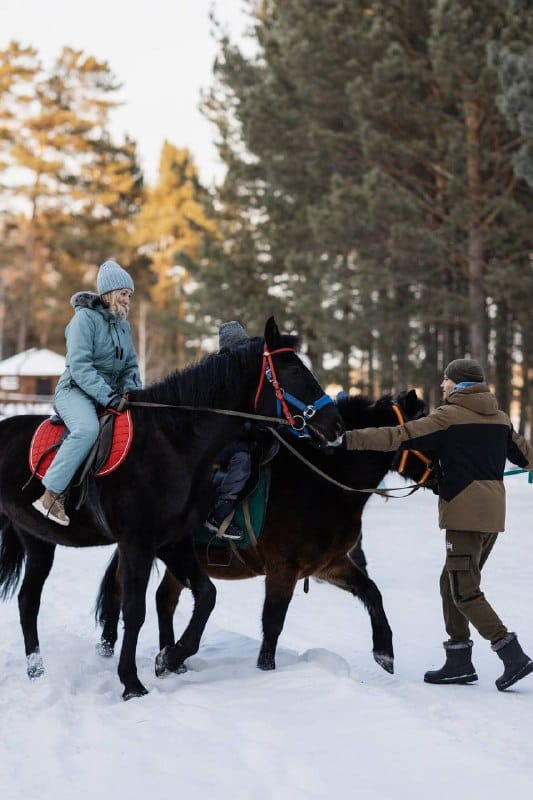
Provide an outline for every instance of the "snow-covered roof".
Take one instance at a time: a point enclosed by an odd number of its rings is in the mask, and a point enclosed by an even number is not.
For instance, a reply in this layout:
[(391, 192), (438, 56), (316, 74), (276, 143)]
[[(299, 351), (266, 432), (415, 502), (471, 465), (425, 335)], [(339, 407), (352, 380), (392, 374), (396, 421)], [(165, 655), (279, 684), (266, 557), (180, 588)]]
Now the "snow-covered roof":
[(0, 376), (57, 376), (61, 375), (65, 368), (65, 357), (47, 349), (30, 348), (0, 362)]

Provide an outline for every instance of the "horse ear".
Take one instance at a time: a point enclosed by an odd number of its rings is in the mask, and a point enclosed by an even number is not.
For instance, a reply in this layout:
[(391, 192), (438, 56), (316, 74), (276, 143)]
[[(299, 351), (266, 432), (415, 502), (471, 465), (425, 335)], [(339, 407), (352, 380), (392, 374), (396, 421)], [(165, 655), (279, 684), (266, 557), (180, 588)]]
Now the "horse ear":
[(268, 319), (265, 325), (264, 338), (268, 348), (271, 350), (275, 349), (279, 347), (281, 343), (281, 335), (278, 328), (273, 316), (268, 318)]
[(405, 413), (408, 418), (414, 417), (417, 413), (419, 409), (420, 402), (415, 389), (411, 389), (406, 393), (403, 404)]

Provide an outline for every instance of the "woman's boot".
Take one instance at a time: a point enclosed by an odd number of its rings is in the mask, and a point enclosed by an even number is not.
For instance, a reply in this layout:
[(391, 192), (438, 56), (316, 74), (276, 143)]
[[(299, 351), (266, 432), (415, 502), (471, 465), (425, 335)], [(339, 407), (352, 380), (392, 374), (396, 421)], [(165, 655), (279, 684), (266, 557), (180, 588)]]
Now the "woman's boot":
[(70, 524), (70, 519), (65, 512), (64, 501), (64, 496), (46, 489), (43, 495), (32, 504), (35, 509), (39, 511), (42, 515), (60, 525), (67, 526)]

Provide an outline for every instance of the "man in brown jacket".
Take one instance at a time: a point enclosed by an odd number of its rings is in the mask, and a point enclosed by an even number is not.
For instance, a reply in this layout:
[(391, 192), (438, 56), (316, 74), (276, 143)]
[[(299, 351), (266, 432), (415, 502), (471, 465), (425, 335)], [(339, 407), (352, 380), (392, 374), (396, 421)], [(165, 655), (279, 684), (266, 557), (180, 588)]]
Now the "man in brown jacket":
[(397, 449), (416, 449), (433, 454), (438, 474), (439, 524), (446, 532), (446, 559), (440, 582), (445, 627), (450, 639), (444, 643), (446, 661), (442, 669), (425, 672), (424, 680), (429, 683), (468, 683), (478, 679), (471, 659), (473, 642), (470, 638), (469, 622), (487, 640), (504, 664), (504, 673), (495, 681), (498, 690), (504, 690), (533, 671), (533, 661), (523, 652), (516, 635), (508, 630), (486, 599), (480, 587), (480, 573), (505, 523), (505, 490), (503, 480), (506, 459), (525, 469), (533, 470), (533, 447), (515, 431), (508, 416), (498, 408), (496, 399), (486, 386), (481, 365), (470, 359), (456, 359), (447, 366), (441, 386), (444, 404), (427, 417), (397, 426), (347, 431), (342, 444), (349, 450), (393, 451)]

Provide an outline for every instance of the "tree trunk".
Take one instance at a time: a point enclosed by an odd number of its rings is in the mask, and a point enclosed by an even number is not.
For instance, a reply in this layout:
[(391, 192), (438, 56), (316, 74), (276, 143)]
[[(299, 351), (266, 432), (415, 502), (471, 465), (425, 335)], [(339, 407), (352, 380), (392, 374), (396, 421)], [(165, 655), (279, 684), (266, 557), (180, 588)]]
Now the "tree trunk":
[(520, 393), (520, 404), (519, 433), (525, 436), (531, 436), (531, 401), (532, 397), (531, 388), (533, 369), (533, 328), (529, 322), (522, 326), (522, 385)]
[(33, 215), (29, 225), (25, 245), (23, 267), (23, 284), (20, 299), (18, 330), (17, 341), (17, 351), (22, 352), (26, 349), (27, 345), (29, 324), (31, 311), (32, 280), (35, 240), (34, 231), (35, 221)]
[(4, 359), (4, 341), (5, 323), (6, 301), (6, 292), (4, 279), (2, 275), (0, 275), (0, 360)]
[(509, 310), (506, 302), (503, 299), (498, 306), (498, 311), (495, 323), (495, 334), (496, 338), (495, 357), (495, 390), (498, 400), (500, 408), (507, 413), (509, 413), (512, 396), (512, 367), (511, 352), (510, 329), (510, 319)]
[(386, 290), (382, 289), (379, 292), (379, 306), (376, 317), (377, 325), (380, 329), (380, 334), (376, 344), (376, 347), (379, 360), (379, 371), (381, 380), (380, 393), (392, 392), (394, 384), (393, 364), (392, 355), (395, 349), (395, 344), (392, 340), (392, 334), (391, 315), (389, 311), (390, 301)]
[(480, 118), (479, 107), (476, 102), (467, 100), (464, 105), (467, 143), (466, 167), (469, 216), (467, 231), (468, 242), (467, 249), (467, 267), (469, 286), (469, 305), (470, 353), (472, 357), (479, 360), (486, 370), (488, 360), (485, 297), (483, 282), (483, 269), (484, 261), (483, 240), (479, 217), (480, 201)]
[(398, 391), (408, 388), (409, 378), (409, 360), (408, 353), (410, 342), (409, 320), (408, 315), (404, 310), (407, 306), (408, 300), (408, 289), (405, 287), (399, 287), (396, 292), (396, 303), (398, 311), (394, 326), (397, 330), (395, 351), (396, 371), (394, 386), (395, 390)]
[[(440, 399), (440, 394), (436, 394), (437, 388), (435, 373), (438, 368), (438, 350), (439, 340), (438, 327), (433, 325), (425, 325), (422, 336), (422, 343), (424, 348), (425, 354), (421, 380), (423, 399), (431, 410), (438, 404), (436, 400)], [(437, 375), (442, 374), (437, 371)]]
[(176, 318), (176, 327), (175, 344), (178, 370), (183, 370), (186, 366), (187, 361), (186, 356), (185, 328), (186, 308), (186, 302), (181, 285), (178, 290), (179, 294)]
[(139, 304), (138, 325), (138, 349), (139, 357), (138, 361), (139, 365), (140, 378), (144, 386), (146, 380), (146, 368), (147, 360), (146, 345), (147, 317), (148, 305), (147, 301), (143, 299)]

